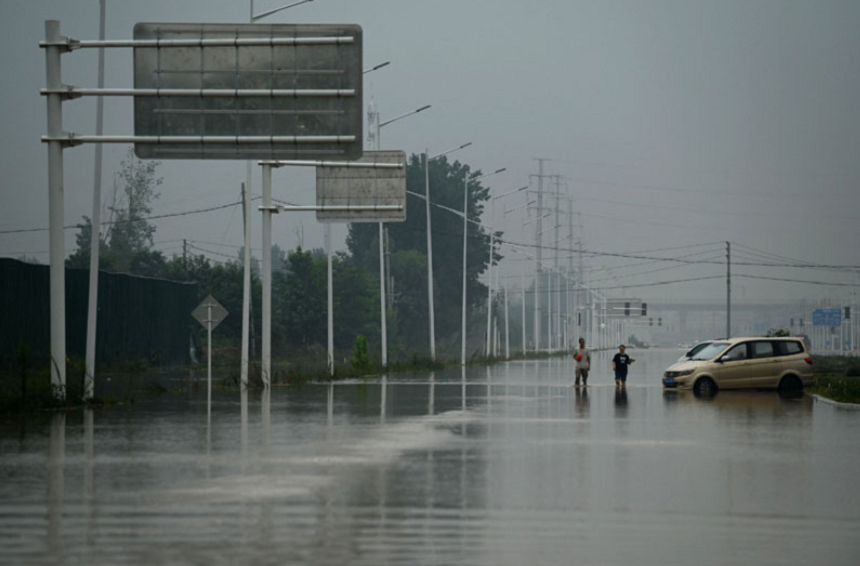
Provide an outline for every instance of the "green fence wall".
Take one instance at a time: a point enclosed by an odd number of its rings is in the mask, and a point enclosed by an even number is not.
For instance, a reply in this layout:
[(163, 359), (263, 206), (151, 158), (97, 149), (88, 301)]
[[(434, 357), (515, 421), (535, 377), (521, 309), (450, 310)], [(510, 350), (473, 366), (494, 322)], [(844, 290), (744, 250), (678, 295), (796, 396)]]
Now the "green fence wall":
[[(114, 363), (130, 361), (142, 361), (153, 364), (184, 363), (189, 362), (189, 336), (196, 323), (190, 314), (197, 304), (197, 284), (160, 280), (129, 275), (100, 272), (96, 355), (97, 363)], [(50, 351), (50, 315), (49, 266), (24, 263), (14, 259), (0, 258), (0, 363), (4, 367), (15, 366), (20, 343), (31, 347), (30, 358), (48, 361)], [(85, 357), (89, 271), (66, 269), (66, 320), (67, 356)]]

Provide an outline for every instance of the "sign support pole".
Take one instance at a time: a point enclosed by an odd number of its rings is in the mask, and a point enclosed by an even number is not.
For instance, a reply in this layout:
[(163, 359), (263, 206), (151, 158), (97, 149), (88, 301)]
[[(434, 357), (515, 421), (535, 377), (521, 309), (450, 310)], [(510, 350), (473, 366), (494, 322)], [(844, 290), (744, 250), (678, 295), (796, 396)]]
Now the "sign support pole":
[[(249, 375), (249, 343), (251, 284), (250, 270), (251, 260), (251, 223), (250, 204), (247, 191), (251, 188), (250, 183), (242, 185), (242, 195), (244, 226), (243, 289), (242, 330), (240, 383), (242, 388), (247, 388)], [(248, 178), (250, 179), (251, 162), (248, 161)]]
[(328, 359), (329, 373), (333, 378), (335, 369), (334, 362), (334, 346), (333, 323), (333, 276), (332, 253), (331, 230), (331, 223), (325, 224), (325, 241), (327, 257), (327, 319)]
[(432, 237), (430, 200), (429, 161), (429, 149), (425, 148), (425, 198), (427, 233), (428, 280), (428, 292), (430, 344), (430, 356), (432, 361), (435, 361), (436, 357), (435, 339), (434, 300), (433, 272)]
[(262, 367), (262, 377), (264, 389), (270, 386), (271, 371), (271, 240), (272, 168), (271, 164), (263, 164), (262, 174), (263, 180), (263, 200), (262, 235)]
[(207, 303), (207, 423), (211, 422), (212, 381), (212, 305), (211, 301)]
[(61, 46), (60, 23), (56, 20), (49, 20), (45, 22), (46, 48), (46, 85), (52, 92), (47, 95), (47, 124), (48, 134), (51, 139), (48, 143), (48, 159), (50, 276), (50, 293), (51, 381), (55, 396), (65, 400), (66, 373), (65, 286), (64, 210), (63, 143), (58, 139), (63, 135), (62, 100), (59, 91), (62, 87), (61, 68)]

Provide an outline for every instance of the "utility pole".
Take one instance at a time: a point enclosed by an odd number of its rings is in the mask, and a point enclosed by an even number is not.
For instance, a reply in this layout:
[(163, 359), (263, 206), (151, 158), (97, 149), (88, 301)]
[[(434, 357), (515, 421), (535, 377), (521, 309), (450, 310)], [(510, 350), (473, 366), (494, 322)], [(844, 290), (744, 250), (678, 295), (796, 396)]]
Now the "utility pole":
[(541, 278), (542, 242), (543, 189), (543, 169), (544, 163), (548, 159), (536, 158), (539, 164), (538, 183), (537, 216), (535, 242), (536, 247), (535, 264), (534, 323), (535, 351), (540, 350), (540, 326), (542, 318), (541, 314), (540, 293), (539, 289)]
[[(184, 276), (187, 281), (188, 274), (187, 253), (187, 240), (183, 238), (183, 264)], [(244, 197), (244, 191), (243, 194)]]
[(561, 176), (556, 174), (555, 178), (556, 182), (555, 187), (555, 220), (553, 233), (554, 235), (554, 260), (555, 278), (557, 282), (558, 295), (556, 297), (556, 323), (554, 328), (552, 324), (552, 314), (550, 317), (550, 329), (555, 331), (555, 337), (554, 342), (557, 348), (559, 345), (561, 314), (561, 280), (559, 266), (559, 251), (560, 243), (559, 239), (560, 217), (560, 186)]
[(727, 302), (726, 333), (726, 339), (731, 338), (731, 248), (730, 242), (726, 241), (726, 248), (727, 270)]

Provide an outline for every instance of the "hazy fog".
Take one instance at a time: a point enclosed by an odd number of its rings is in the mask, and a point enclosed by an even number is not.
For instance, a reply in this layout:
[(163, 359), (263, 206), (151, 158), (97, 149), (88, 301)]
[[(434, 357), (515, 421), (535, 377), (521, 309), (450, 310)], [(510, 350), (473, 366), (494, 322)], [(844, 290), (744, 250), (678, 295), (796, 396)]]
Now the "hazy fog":
[[(365, 67), (390, 59), (391, 66), (367, 76), (365, 104), (372, 94), (384, 119), (430, 103), (434, 108), (383, 129), (383, 148), (438, 152), (471, 140), (474, 146), (453, 156), (485, 171), (507, 166), (509, 172), (487, 180), (498, 194), (526, 184), (539, 167), (533, 157), (549, 158), (545, 173), (560, 175), (583, 222), (583, 248), (593, 251), (619, 253), (728, 240), (795, 259), (828, 264), (860, 265), (860, 104), (860, 1), (613, 1), (547, 0), (539, 2), (504, 0), (318, 0), (268, 18), (269, 23), (359, 23), (365, 31)], [(0, 93), (0, 169), (3, 178), (0, 230), (47, 228), (46, 150), (38, 139), (45, 133), (45, 103), (38, 91), (45, 83), (44, 54), (38, 47), (46, 19), (59, 19), (63, 33), (82, 40), (98, 37), (98, 0), (1, 0), (0, 5)], [(165, 181), (153, 213), (179, 212), (235, 202), (245, 175), (245, 163), (174, 161), (160, 167)], [(107, 0), (107, 37), (128, 39), (136, 21), (247, 22), (248, 1), (164, 0)], [(218, 212), (157, 221), (156, 247), (169, 255), (180, 251), (183, 237), (215, 252), (234, 256), (241, 241), (241, 209), (235, 207)], [(93, 147), (66, 150), (66, 224), (92, 213)], [(738, 280), (737, 298), (791, 298), (857, 290), (757, 280)], [(305, 247), (322, 245), (322, 230), (311, 215), (281, 215), (275, 219), (274, 243), (292, 249), (302, 233)], [(313, 170), (281, 170), (275, 173), (275, 197), (307, 205), (313, 201)], [(47, 262), (47, 231), (0, 235), (0, 255), (17, 257), (24, 254)], [(63, 55), (63, 79), (68, 85), (96, 86), (96, 52), (89, 50)], [(746, 266), (736, 272), (784, 278), (858, 283), (856, 273)], [(710, 295), (722, 297), (724, 281), (712, 281), (609, 293), (649, 297)], [(690, 266), (617, 280), (619, 285), (724, 274), (722, 266)], [(94, 99), (64, 104), (66, 131), (94, 133)], [(131, 50), (108, 50), (107, 86), (132, 87)], [(105, 133), (132, 134), (131, 100), (107, 100)], [(522, 235), (523, 214), (496, 215), (510, 239), (534, 241), (533, 225)], [(114, 172), (127, 148), (105, 147), (103, 192), (109, 196)], [(585, 261), (593, 279), (608, 277), (602, 269), (641, 261), (587, 255)], [(613, 271), (615, 276), (662, 267), (652, 264)], [(281, 5), (285, 0), (256, 0), (258, 12)], [(505, 262), (504, 274), (520, 274), (520, 262)], [(74, 230), (66, 231), (67, 251), (74, 250)], [(259, 218), (255, 215), (254, 244), (259, 247)], [(347, 227), (336, 227), (340, 247)], [(524, 202), (518, 195), (507, 206)]]

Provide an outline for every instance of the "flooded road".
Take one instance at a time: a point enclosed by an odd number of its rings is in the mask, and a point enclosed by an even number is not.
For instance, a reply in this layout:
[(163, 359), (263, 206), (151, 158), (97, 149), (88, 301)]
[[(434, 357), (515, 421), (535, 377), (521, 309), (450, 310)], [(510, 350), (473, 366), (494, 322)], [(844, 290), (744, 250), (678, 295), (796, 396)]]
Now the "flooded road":
[(126, 407), (56, 415), (0, 424), (0, 563), (91, 564), (571, 564), (855, 564), (860, 551), (860, 411), (844, 409), (806, 397), (789, 401), (772, 392), (722, 392), (709, 401), (685, 392), (663, 393), (659, 376), (681, 351), (634, 351), (627, 392), (617, 391), (610, 375), (609, 353), (597, 354), (589, 389), (573, 389), (573, 361), (556, 359), (448, 371), (261, 392), (216, 391), (208, 426), (205, 389), (176, 391)]

